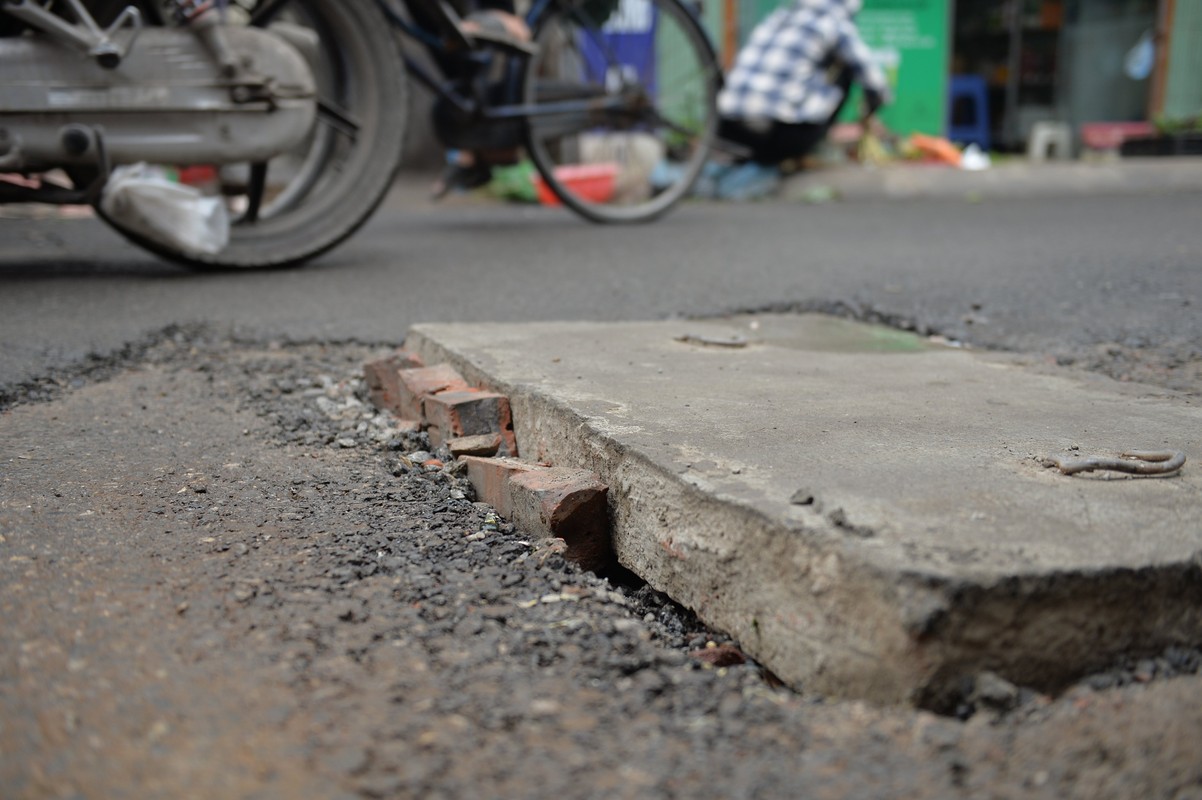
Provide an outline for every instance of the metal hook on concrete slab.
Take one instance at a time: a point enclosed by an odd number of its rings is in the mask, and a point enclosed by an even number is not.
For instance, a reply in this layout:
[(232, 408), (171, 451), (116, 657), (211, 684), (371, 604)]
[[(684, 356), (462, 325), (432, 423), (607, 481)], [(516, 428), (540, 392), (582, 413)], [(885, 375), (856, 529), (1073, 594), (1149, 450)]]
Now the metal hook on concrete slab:
[(1186, 462), (1186, 455), (1180, 451), (1137, 451), (1133, 450), (1121, 453), (1119, 458), (1095, 457), (1075, 459), (1062, 459), (1055, 457), (1049, 457), (1044, 461), (1047, 466), (1054, 467), (1066, 475), (1103, 470), (1135, 475), (1166, 475), (1179, 471)]

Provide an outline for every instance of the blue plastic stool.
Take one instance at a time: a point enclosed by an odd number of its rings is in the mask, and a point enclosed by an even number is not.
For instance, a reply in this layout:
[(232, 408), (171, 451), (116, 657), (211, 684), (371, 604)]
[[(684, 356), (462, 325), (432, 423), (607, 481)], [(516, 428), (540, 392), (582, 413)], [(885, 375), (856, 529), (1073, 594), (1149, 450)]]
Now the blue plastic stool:
[(947, 138), (952, 141), (964, 144), (975, 143), (985, 150), (989, 149), (991, 141), (987, 83), (983, 77), (976, 75), (952, 75), (949, 84)]

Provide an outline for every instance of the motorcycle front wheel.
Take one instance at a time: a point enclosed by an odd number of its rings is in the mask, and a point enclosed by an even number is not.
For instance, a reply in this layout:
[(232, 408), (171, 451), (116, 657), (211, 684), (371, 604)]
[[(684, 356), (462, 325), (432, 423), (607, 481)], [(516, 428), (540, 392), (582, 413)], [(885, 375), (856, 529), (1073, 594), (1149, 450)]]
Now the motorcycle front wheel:
[[(304, 262), (339, 244), (365, 223), (388, 192), (400, 161), (408, 105), (405, 72), (389, 22), (372, 0), (233, 0), (230, 4), (231, 24), (246, 24), (267, 28), (276, 23), (307, 29), (316, 45), (305, 54), (314, 70), (319, 93), (317, 123), (301, 145), (264, 163), (222, 165), (216, 172), (215, 186), (209, 189), (224, 196), (231, 218), (229, 244), (216, 254), (181, 252), (109, 222), (131, 241), (159, 255), (195, 268), (227, 269), (287, 267)], [(171, 20), (164, 3), (145, 0), (137, 4), (151, 25)], [(127, 0), (103, 0), (104, 10), (114, 14), (132, 3)]]

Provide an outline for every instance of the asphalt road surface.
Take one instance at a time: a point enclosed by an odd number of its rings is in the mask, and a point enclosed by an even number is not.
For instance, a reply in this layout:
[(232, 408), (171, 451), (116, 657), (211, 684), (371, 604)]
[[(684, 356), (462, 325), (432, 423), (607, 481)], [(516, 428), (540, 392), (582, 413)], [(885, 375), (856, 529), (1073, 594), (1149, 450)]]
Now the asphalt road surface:
[(953, 716), (868, 706), (786, 689), (724, 638), (637, 581), (584, 574), (477, 503), (455, 469), (422, 468), (428, 444), (364, 405), (360, 367), (419, 321), (648, 318), (773, 307), (820, 309), (1028, 354), (1049, 369), (1091, 369), (1184, 391), (1181, 402), (1197, 402), (1202, 360), (1202, 197), (1187, 195), (1061, 202), (690, 205), (652, 227), (598, 228), (546, 210), (466, 204), (431, 210), (402, 192), (349, 244), (301, 271), (197, 275), (138, 254), (92, 221), (0, 220), (0, 797), (835, 798), (1062, 797), (1196, 799), (1202, 796), (1201, 651), (1188, 648), (1133, 654), (1053, 691), (1013, 685), (993, 674), (974, 676)]
[(605, 228), (578, 221), (566, 211), (460, 204), (438, 208), (416, 198), (411, 186), (394, 197), (358, 235), (338, 250), (301, 270), (250, 274), (194, 274), (139, 253), (95, 221), (0, 220), (0, 389), (72, 365), (91, 353), (110, 353), (170, 325), (203, 323), (260, 337), (397, 343), (411, 323), (431, 321), (497, 320), (645, 319), (792, 304), (885, 319), (979, 345), (1031, 353), (1196, 390), (1202, 326), (1202, 194), (1059, 200), (934, 201), (739, 205), (689, 204), (655, 225)]

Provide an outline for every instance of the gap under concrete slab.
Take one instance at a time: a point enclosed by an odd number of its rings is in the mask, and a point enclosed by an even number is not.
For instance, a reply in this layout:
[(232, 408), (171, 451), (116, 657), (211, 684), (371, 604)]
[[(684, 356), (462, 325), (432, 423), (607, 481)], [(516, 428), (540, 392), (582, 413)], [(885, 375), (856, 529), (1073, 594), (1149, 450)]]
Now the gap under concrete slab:
[[(615, 551), (624, 565), (738, 640), (744, 648), (792, 686), (824, 694), (945, 709), (954, 704), (967, 680), (985, 669), (1048, 692), (1120, 655), (1202, 643), (1202, 409), (1189, 397), (1087, 376), (1040, 373), (997, 358), (929, 344), (908, 334), (817, 315), (763, 316), (704, 321), (418, 325), (405, 342), (429, 363), (451, 362), (470, 382), (509, 395), (521, 456), (595, 471), (608, 485)], [(1182, 449), (1191, 460), (1170, 478), (1120, 478), (1094, 473), (1068, 477), (1041, 464), (1044, 456), (1112, 455), (1129, 450)]]

